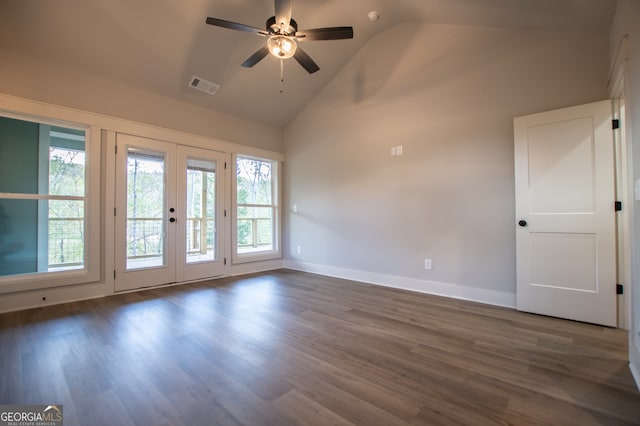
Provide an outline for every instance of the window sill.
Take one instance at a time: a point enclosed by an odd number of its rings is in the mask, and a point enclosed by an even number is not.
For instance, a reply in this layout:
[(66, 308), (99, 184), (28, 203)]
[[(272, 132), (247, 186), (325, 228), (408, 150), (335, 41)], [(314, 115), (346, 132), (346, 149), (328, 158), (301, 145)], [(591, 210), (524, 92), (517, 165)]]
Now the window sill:
[(99, 272), (91, 272), (86, 269), (54, 272), (47, 272), (31, 274), (12, 275), (0, 278), (0, 294), (5, 294), (26, 291), (62, 287), (71, 285), (84, 284), (100, 281), (100, 276)]

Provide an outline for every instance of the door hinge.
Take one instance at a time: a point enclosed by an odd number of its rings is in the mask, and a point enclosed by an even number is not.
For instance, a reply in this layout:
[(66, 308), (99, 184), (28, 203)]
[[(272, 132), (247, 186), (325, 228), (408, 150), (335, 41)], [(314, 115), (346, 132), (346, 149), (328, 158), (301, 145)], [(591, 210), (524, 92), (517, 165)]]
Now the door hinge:
[(616, 284), (616, 294), (620, 295), (624, 294), (624, 289), (623, 284)]
[(225, 257), (224, 259), (224, 265), (228, 264), (227, 263), (227, 259)]
[(226, 171), (227, 167), (227, 162), (224, 162), (224, 168)]
[(113, 278), (116, 279), (116, 270), (114, 270), (113, 273)]
[(612, 119), (612, 129), (615, 130), (620, 128), (620, 120), (618, 119)]
[(117, 154), (117, 145), (115, 145), (115, 154)]
[(621, 211), (622, 211), (622, 202), (620, 201), (615, 201), (615, 210), (616, 212)]
[(114, 207), (114, 216), (116, 216), (117, 209)]
[(224, 213), (224, 217), (227, 217), (227, 212), (225, 208)]

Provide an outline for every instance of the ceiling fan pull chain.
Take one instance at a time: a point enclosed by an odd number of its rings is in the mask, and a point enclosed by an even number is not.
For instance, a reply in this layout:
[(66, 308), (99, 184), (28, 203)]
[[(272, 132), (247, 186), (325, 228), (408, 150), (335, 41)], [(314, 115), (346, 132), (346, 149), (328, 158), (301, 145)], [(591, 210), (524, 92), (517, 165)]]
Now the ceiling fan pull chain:
[(280, 66), (281, 70), (280, 75), (280, 80), (281, 84), (280, 93), (283, 94), (284, 86), (284, 59), (281, 59), (280, 62)]

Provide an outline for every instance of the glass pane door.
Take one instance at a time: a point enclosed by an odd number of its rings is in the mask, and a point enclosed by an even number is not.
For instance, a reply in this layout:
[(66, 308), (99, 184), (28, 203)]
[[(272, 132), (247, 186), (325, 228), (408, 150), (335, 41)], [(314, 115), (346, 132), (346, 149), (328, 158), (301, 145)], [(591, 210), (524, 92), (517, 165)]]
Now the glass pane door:
[(179, 213), (176, 204), (176, 145), (165, 142), (127, 135), (117, 134), (116, 173), (116, 218), (115, 255), (116, 271), (115, 290), (121, 291), (176, 282), (175, 253), (176, 225)]
[(223, 170), (224, 160), (224, 155), (217, 152), (182, 146), (178, 146), (178, 199), (185, 216), (178, 224), (178, 240), (177, 244), (178, 252), (178, 281), (195, 280), (224, 274), (224, 260), (221, 255), (222, 251), (223, 220), (224, 214), (222, 201), (224, 174)]
[(116, 234), (115, 243), (116, 271), (115, 290), (120, 291), (224, 275), (223, 235), (224, 231), (224, 154), (207, 150), (187, 147), (145, 138), (118, 134), (117, 138), (116, 171)]

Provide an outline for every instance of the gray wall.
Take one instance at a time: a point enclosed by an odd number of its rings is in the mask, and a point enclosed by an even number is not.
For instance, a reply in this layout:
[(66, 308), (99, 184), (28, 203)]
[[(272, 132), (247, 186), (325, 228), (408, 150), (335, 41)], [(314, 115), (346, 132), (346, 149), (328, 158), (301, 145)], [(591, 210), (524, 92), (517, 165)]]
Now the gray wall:
[[(515, 240), (513, 141), (513, 117), (607, 98), (608, 44), (607, 36), (458, 26), (403, 24), (376, 36), (285, 130), (285, 252), (290, 264), (310, 265), (371, 273), (389, 277), (439, 283), (511, 294), (515, 294)], [(405, 155), (390, 157), (390, 148), (401, 144)], [(424, 270), (424, 258), (433, 258), (433, 271)], [(297, 205), (298, 213), (290, 211), (293, 204)]]
[(95, 73), (69, 67), (37, 58), (24, 56), (10, 50), (0, 50), (2, 61), (0, 68), (0, 92), (11, 95), (111, 116), (170, 129), (241, 144), (278, 152), (283, 150), (281, 129), (246, 120), (210, 110), (106, 79)]
[[(625, 76), (625, 103), (627, 111), (627, 136), (631, 141), (633, 183), (640, 178), (640, 24), (640, 2), (633, 0), (619, 0), (610, 37), (611, 48), (612, 52), (618, 47), (621, 35), (628, 34), (629, 62), (629, 74)], [(630, 361), (635, 369), (636, 379), (640, 387), (640, 203), (636, 200), (633, 204), (632, 231), (632, 283), (626, 287), (630, 289), (631, 301), (631, 318), (629, 342)]]

